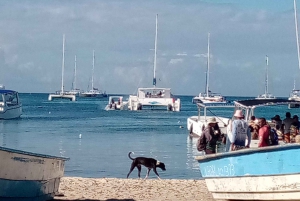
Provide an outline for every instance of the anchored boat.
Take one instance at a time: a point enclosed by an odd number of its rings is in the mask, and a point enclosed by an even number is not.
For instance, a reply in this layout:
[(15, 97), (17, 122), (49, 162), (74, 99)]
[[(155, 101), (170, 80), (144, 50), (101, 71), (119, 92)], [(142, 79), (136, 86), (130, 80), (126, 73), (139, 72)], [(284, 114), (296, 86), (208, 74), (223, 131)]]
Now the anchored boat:
[(7, 90), (3, 85), (0, 89), (0, 119), (10, 119), (19, 118), (22, 114), (22, 104), (20, 100), (18, 92), (13, 90)]
[(161, 108), (166, 109), (169, 111), (180, 111), (181, 107), (180, 99), (179, 98), (175, 99), (175, 98), (171, 93), (171, 89), (169, 88), (157, 88), (156, 85), (156, 65), (157, 43), (157, 37), (158, 19), (158, 15), (156, 15), (156, 27), (155, 44), (154, 65), (153, 87), (151, 88), (138, 88), (137, 95), (130, 95), (128, 101), (128, 109), (131, 110), (141, 110), (147, 108), (153, 109), (157, 109)]

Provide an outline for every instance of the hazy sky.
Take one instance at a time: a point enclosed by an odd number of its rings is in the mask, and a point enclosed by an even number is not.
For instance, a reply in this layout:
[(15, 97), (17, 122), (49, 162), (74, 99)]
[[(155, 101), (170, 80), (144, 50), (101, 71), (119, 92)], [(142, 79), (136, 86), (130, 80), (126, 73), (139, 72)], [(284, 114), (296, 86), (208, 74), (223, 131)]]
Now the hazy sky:
[[(92, 53), (94, 48), (96, 59), (94, 77), (94, 86), (111, 93), (133, 94), (138, 87), (152, 87), (155, 28), (155, 15), (158, 15), (157, 87), (171, 87), (173, 94), (186, 95), (196, 95), (205, 89), (205, 75), (207, 59), (207, 35), (210, 31), (210, 65), (211, 69), (210, 78), (210, 89), (215, 92), (219, 92), (225, 95), (256, 96), (264, 92), (265, 56), (269, 56), (269, 84), (270, 92), (277, 96), (288, 96), (296, 80), (296, 86), (300, 89), (300, 71), (298, 67), (297, 52), (293, 7), (293, 0), (150, 0), (42, 0), (38, 1), (28, 0), (0, 0), (0, 83), (4, 84), (7, 89), (14, 89), (20, 92), (53, 92), (61, 88), (62, 44), (63, 33), (66, 37), (65, 66), (64, 86), (67, 90), (71, 88), (74, 72), (74, 56), (77, 55), (77, 87), (85, 91), (90, 83), (92, 71)], [(300, 8), (300, 1), (297, 1), (298, 8)]]

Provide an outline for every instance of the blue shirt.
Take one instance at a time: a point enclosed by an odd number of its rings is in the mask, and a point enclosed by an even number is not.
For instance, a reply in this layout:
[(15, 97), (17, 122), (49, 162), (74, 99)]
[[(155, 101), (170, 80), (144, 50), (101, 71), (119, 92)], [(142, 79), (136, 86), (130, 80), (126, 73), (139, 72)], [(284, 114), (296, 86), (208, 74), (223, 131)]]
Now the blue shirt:
[[(226, 147), (226, 151), (229, 151), (230, 149), (231, 144), (233, 143), (236, 145), (240, 146), (244, 146), (250, 145), (251, 141), (251, 134), (250, 129), (247, 122), (245, 120), (241, 119), (237, 119), (232, 121), (231, 130), (231, 132), (228, 132), (227, 135)], [(248, 140), (248, 144), (246, 145), (246, 139)]]

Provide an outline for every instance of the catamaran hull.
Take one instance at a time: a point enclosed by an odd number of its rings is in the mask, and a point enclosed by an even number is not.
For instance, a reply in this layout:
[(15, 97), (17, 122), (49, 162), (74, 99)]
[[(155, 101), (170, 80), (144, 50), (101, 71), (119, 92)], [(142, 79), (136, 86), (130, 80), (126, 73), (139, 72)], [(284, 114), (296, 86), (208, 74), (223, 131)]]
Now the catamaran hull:
[(0, 148), (0, 187), (0, 201), (11, 201), (38, 201), (51, 200), (58, 191), (60, 180), (64, 173), (64, 165), (66, 158), (63, 158), (32, 153), (17, 150), (1, 147)]
[(164, 108), (169, 111), (179, 111), (181, 110), (181, 106), (180, 99), (166, 98), (139, 98), (136, 96), (130, 96), (128, 102), (128, 109), (131, 110), (141, 110), (146, 108), (155, 109)]

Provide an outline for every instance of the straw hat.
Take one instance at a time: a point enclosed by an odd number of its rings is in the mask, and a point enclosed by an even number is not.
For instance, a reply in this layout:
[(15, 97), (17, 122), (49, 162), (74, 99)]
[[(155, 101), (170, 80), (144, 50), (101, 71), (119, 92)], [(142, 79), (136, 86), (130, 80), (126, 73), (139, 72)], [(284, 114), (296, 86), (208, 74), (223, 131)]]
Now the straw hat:
[(239, 117), (240, 118), (244, 117), (242, 110), (236, 110), (234, 116), (235, 117)]
[(214, 117), (207, 119), (207, 124), (213, 123), (217, 123), (216, 118)]

